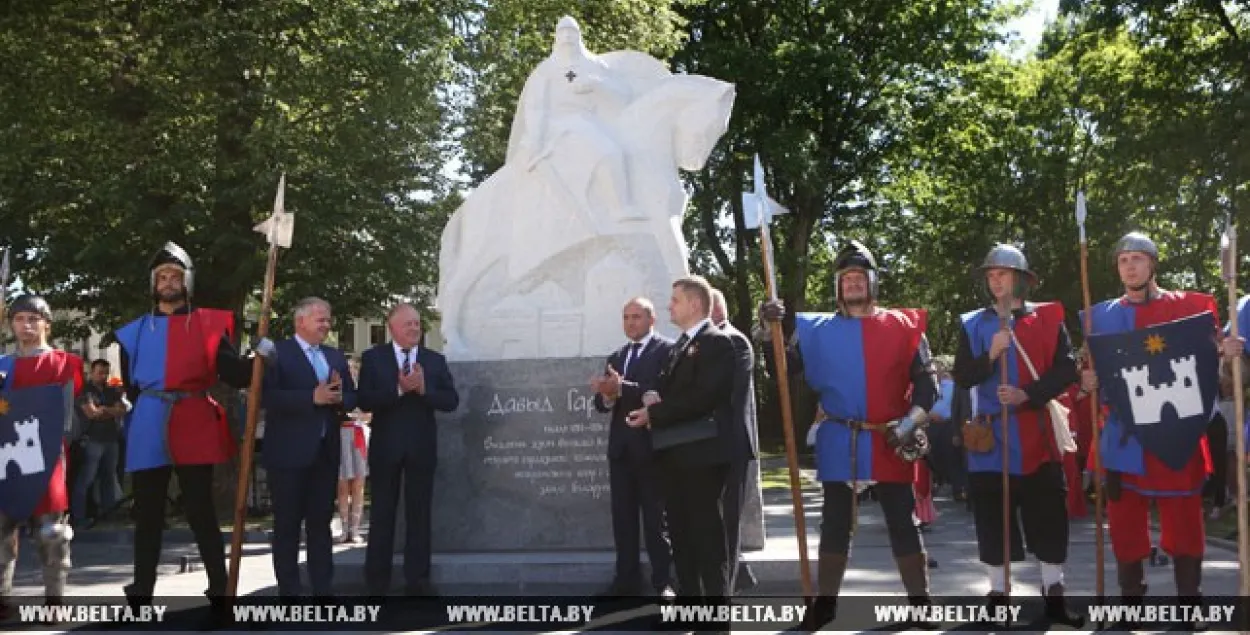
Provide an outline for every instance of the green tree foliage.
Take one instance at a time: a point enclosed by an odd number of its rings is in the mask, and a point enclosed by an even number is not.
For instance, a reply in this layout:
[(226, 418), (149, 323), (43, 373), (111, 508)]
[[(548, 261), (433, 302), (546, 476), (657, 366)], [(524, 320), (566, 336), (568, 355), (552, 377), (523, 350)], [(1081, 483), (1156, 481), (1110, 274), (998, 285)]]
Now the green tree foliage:
[(52, 294), (58, 306), (85, 310), (97, 326), (113, 326), (145, 306), (146, 259), (166, 238), (182, 242), (198, 260), (200, 303), (239, 310), (255, 305), (265, 257), (262, 238), (250, 229), (268, 214), (279, 173), (288, 174), (287, 207), (297, 213), (296, 245), (280, 262), (278, 308), (310, 292), (330, 298), (340, 315), (370, 312), (396, 294), (427, 300), (435, 284), (439, 235), (462, 194), (443, 176), (453, 158), (473, 186), (501, 167), (519, 92), (528, 74), (550, 51), (556, 21), (567, 12), (581, 23), (587, 46), (598, 53), (627, 47), (668, 59), (674, 71), (706, 74), (736, 84), (737, 98), (729, 129), (703, 171), (687, 175), (692, 200), (685, 224), (693, 268), (726, 290), (734, 321), (745, 330), (764, 294), (757, 235), (744, 229), (740, 193), (750, 188), (751, 156), (763, 158), (770, 193), (792, 213), (775, 220), (774, 237), (781, 296), (792, 310), (827, 310), (834, 305), (830, 263), (851, 237), (867, 242), (885, 268), (883, 302), (930, 309), (930, 338), (938, 353), (954, 352), (958, 315), (982, 303), (975, 267), (995, 241), (1022, 245), (1043, 281), (1035, 297), (1063, 301), (1077, 340), (1076, 310), (1083, 304), (1074, 205), (1078, 190), (1089, 198), (1090, 293), (1096, 301), (1119, 293), (1109, 249), (1130, 229), (1149, 230), (1163, 248), (1162, 283), (1218, 293), (1218, 233), (1224, 218), (1246, 208), (1250, 1), (1067, 0), (1035, 51), (1020, 59), (999, 53), (1004, 25), (1024, 9), (1017, 2), (986, 0), (703, 1), (693, 0), (432, 0), (117, 1), (98, 3), (19, 0), (0, 6), (0, 211), (23, 283)]
[(14, 268), (26, 286), (49, 293), (59, 307), (85, 310), (97, 327), (112, 327), (146, 306), (147, 259), (168, 238), (185, 246), (197, 262), (197, 303), (241, 311), (263, 277), (265, 246), (252, 227), (270, 212), (279, 174), (287, 173), (286, 207), (297, 217), (294, 247), (281, 257), (276, 306), (283, 307), (312, 292), (332, 299), (339, 314), (368, 312), (396, 293), (424, 297), (434, 286), (437, 237), (448, 209), (443, 205), (446, 113), (438, 94), (449, 78), (453, 37), (449, 2), (302, 0), (187, 2), (168, 1), (91, 3), (23, 0), (0, 8), (0, 54), (6, 61), (0, 108), (0, 213), (19, 256)]

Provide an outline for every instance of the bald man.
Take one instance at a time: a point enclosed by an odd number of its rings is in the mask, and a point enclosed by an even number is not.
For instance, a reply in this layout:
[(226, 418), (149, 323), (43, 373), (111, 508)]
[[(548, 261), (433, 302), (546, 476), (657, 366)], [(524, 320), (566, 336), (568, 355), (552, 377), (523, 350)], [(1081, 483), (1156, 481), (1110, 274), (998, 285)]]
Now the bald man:
[(595, 393), (595, 408), (602, 413), (611, 413), (608, 451), (614, 538), (616, 550), (615, 577), (601, 596), (632, 596), (648, 594), (642, 576), (640, 562), (639, 515), (642, 519), (641, 529), (651, 565), (650, 589), (661, 597), (672, 595), (670, 580), (671, 548), (665, 528), (657, 462), (652, 451), (650, 429), (626, 426), (626, 415), (642, 406), (642, 397), (647, 391), (654, 390), (660, 373), (670, 354), (672, 341), (654, 331), (655, 311), (653, 302), (639, 296), (628, 301), (622, 309), (623, 330), (628, 341), (608, 358), (603, 374), (591, 378), (591, 386)]

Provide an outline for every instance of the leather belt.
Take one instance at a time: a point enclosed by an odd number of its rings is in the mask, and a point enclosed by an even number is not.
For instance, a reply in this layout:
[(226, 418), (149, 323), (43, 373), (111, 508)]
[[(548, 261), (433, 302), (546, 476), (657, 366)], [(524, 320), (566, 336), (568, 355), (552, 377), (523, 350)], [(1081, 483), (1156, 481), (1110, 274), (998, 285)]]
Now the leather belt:
[(864, 421), (842, 418), (829, 418), (825, 420), (835, 423), (843, 424), (856, 431), (883, 431), (891, 427), (892, 422), (882, 423), (872, 423)]
[(169, 435), (169, 424), (172, 414), (172, 408), (176, 403), (185, 399), (194, 397), (207, 398), (210, 394), (206, 391), (164, 391), (152, 389), (146, 389), (140, 391), (140, 397), (146, 396), (158, 398), (163, 404), (160, 429), (162, 437), (162, 443), (171, 466), (176, 464), (170, 448)]

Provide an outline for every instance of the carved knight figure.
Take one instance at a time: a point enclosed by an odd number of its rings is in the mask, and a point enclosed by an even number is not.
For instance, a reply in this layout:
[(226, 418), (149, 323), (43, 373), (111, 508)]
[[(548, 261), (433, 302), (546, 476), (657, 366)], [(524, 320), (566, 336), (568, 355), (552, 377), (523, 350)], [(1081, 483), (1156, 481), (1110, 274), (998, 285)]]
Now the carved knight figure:
[[(726, 130), (734, 98), (734, 85), (699, 75), (673, 75), (662, 62), (637, 51), (617, 51), (596, 55), (585, 48), (578, 23), (569, 16), (558, 21), (552, 53), (528, 77), (516, 108), (505, 165), (473, 191), (443, 229), (437, 305), (449, 360), (476, 360), (597, 356), (614, 349), (619, 338), (618, 308), (631, 296), (646, 295), (662, 306), (672, 280), (687, 274), (688, 251), (680, 227), (688, 197), (678, 171), (702, 169), (712, 149)], [(668, 316), (660, 315), (656, 326), (664, 331)]]
[[(558, 22), (552, 54), (537, 67), (525, 84), (514, 120), (508, 147), (507, 163), (520, 165), (528, 173), (549, 169), (577, 204), (587, 207), (594, 205), (611, 209), (622, 218), (637, 217), (632, 207), (624, 148), (607, 122), (615, 118), (631, 101), (633, 92), (627, 82), (617, 77), (619, 72), (584, 47), (580, 26), (574, 19), (566, 16)], [(548, 159), (573, 154), (585, 157), (583, 161), (554, 161)]]

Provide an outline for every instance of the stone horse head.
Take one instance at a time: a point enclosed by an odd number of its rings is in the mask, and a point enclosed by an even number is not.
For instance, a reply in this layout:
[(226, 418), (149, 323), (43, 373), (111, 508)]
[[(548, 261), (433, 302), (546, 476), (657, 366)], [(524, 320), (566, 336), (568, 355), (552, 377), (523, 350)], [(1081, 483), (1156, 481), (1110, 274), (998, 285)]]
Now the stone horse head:
[(640, 96), (623, 111), (618, 123), (618, 134), (634, 151), (629, 154), (642, 159), (631, 166), (640, 181), (637, 187), (651, 190), (656, 187), (673, 188), (682, 191), (682, 203), (670, 200), (664, 206), (666, 210), (678, 214), (684, 212), (684, 191), (681, 186), (678, 170), (696, 171), (703, 169), (714, 146), (726, 131), (736, 93), (733, 84), (700, 75), (673, 75), (654, 89)]

